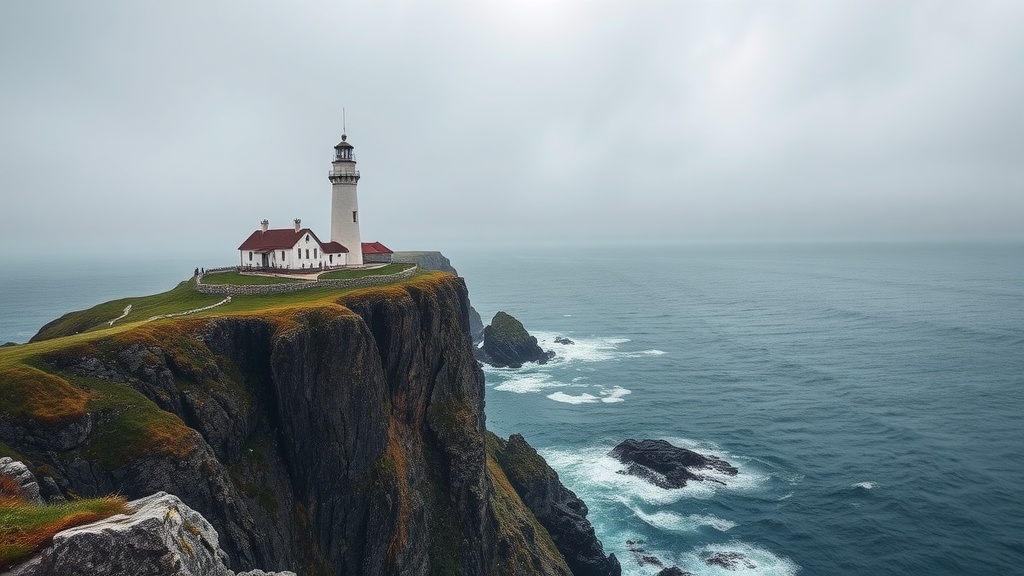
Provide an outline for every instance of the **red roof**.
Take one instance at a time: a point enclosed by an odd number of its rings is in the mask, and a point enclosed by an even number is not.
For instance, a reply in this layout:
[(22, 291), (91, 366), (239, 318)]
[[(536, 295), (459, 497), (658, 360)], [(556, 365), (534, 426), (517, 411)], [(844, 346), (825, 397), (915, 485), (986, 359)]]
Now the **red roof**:
[(322, 243), (310, 229), (306, 228), (296, 231), (292, 228), (287, 229), (270, 229), (266, 231), (256, 230), (239, 246), (238, 250), (245, 250), (260, 253), (286, 249), (291, 249), (305, 234), (309, 233), (324, 253), (346, 253), (350, 251), (338, 242)]
[(346, 247), (335, 241), (321, 244), (322, 251), (329, 254), (334, 253), (347, 253), (350, 251)]
[(393, 251), (388, 248), (382, 244), (378, 242), (367, 243), (363, 242), (361, 246), (362, 246), (362, 254), (393, 254)]
[(297, 231), (293, 229), (270, 229), (266, 231), (260, 230), (255, 231), (239, 246), (238, 250), (267, 251), (281, 249), (292, 248), (305, 232), (309, 232), (308, 228)]

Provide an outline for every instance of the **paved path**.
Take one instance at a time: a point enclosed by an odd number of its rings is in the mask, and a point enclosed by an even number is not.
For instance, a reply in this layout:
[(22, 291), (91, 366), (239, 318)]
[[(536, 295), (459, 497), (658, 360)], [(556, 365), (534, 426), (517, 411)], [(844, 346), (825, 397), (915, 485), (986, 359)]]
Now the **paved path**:
[(129, 304), (124, 310), (122, 314), (118, 317), (108, 322), (108, 323), (111, 327), (116, 321), (121, 319), (127, 316), (131, 310), (133, 306)]

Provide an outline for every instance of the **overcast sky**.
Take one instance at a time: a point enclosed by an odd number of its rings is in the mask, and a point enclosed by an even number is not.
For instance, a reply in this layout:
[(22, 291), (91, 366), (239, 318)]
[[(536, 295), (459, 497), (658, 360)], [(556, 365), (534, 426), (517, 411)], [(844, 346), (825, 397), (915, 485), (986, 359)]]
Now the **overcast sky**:
[(264, 217), (280, 228), (298, 217), (327, 239), (329, 227), (331, 156), (342, 130), (342, 106), (362, 176), (359, 193), (363, 237), (403, 250), (528, 241), (572, 243), (849, 240), (1024, 240), (1024, 2), (846, 2), (466, 1), (410, 2), (5, 2), (0, 3), (0, 238), (8, 251), (34, 256), (59, 248), (100, 255), (138, 252), (224, 254), (225, 261)]

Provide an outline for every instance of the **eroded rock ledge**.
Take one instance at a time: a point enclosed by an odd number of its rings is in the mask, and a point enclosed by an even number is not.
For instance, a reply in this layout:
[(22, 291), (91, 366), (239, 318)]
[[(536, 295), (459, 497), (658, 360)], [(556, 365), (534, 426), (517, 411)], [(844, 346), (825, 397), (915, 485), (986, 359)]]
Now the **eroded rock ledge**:
[(94, 523), (67, 529), (57, 533), (51, 544), (29, 560), (13, 568), (4, 576), (120, 576), (128, 574), (156, 576), (296, 576), (293, 572), (268, 573), (258, 570), (237, 574), (226, 567), (227, 554), (220, 548), (217, 532), (204, 517), (184, 504), (175, 496), (161, 492), (129, 503), (132, 514), (119, 514)]
[(703, 455), (687, 449), (677, 447), (664, 440), (640, 440), (628, 439), (613, 448), (609, 454), (627, 466), (622, 473), (637, 476), (665, 489), (683, 488), (689, 480), (700, 481), (708, 480), (719, 483), (725, 483), (720, 480), (709, 476), (701, 471), (712, 471), (729, 476), (736, 476), (739, 470), (724, 460), (712, 455)]

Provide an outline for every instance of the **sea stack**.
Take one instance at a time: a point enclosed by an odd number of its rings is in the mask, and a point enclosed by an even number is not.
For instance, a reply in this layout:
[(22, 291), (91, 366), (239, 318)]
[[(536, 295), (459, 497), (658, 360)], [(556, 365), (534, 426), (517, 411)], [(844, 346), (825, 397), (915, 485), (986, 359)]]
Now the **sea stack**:
[(536, 337), (531, 336), (520, 321), (503, 311), (499, 311), (493, 318), (490, 324), (483, 329), (483, 345), (477, 349), (477, 357), (482, 361), (496, 367), (505, 367), (518, 368), (527, 362), (545, 363), (554, 356), (554, 352), (545, 352), (538, 344)]

